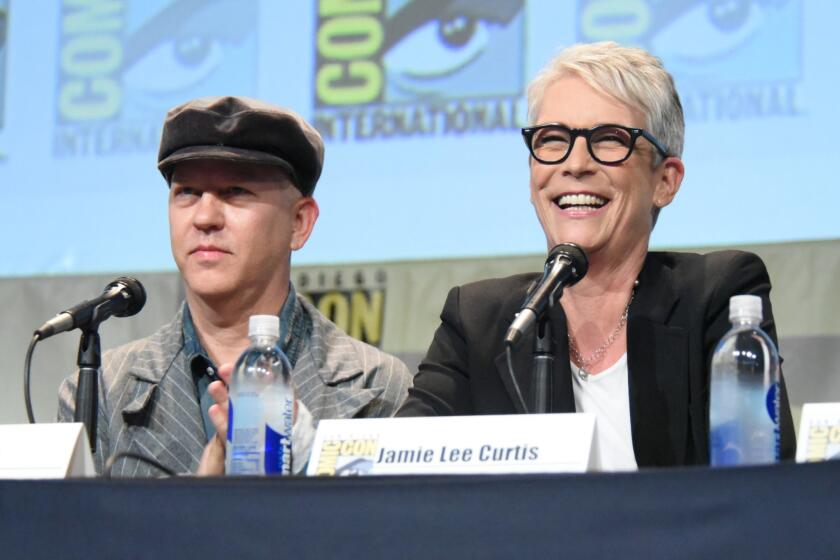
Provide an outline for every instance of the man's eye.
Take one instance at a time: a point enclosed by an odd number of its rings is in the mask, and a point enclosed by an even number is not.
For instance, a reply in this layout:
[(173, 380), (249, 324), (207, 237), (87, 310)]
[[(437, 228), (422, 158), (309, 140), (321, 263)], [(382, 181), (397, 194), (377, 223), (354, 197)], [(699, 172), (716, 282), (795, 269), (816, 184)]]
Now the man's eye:
[(233, 197), (245, 196), (251, 194), (251, 191), (242, 187), (234, 186), (227, 189), (226, 194)]
[(189, 187), (176, 187), (175, 189), (174, 196), (178, 198), (182, 198), (194, 196), (197, 194), (195, 190)]

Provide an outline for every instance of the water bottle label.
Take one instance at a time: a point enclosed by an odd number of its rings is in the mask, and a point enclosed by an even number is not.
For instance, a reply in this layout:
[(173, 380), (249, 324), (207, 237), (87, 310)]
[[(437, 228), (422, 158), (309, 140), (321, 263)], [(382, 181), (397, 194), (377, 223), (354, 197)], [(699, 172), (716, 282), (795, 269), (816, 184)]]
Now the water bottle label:
[(237, 411), (236, 422), (231, 422), (229, 415), (230, 467), (230, 473), (241, 475), (258, 474), (262, 473), (263, 441), (261, 430), (261, 405), (259, 395), (253, 392), (241, 392), (230, 399), (230, 405), (235, 405)]
[(778, 383), (773, 383), (767, 392), (765, 405), (766, 404), (767, 411), (770, 418), (773, 423), (777, 423), (778, 421), (779, 400)]
[(263, 404), (265, 412), (265, 474), (289, 474), (291, 470), (291, 439), (293, 423), (294, 405), (293, 393), (279, 388), (273, 388), (264, 390), (263, 397)]
[(721, 424), (713, 428), (710, 433), (711, 445), (711, 462), (712, 466), (732, 466), (742, 464), (743, 460), (743, 451), (737, 443), (743, 441), (741, 433), (741, 427), (737, 421), (730, 421)]
[(234, 422), (234, 407), (232, 399), (229, 398), (228, 403), (228, 421), (226, 439), (228, 443), (228, 447), (232, 441), (232, 434)]
[(766, 403), (768, 414), (774, 426), (774, 448), (775, 460), (778, 461), (781, 459), (780, 434), (779, 418), (780, 398), (779, 383), (773, 383), (767, 392)]
[(275, 431), (268, 425), (265, 428), (265, 459), (264, 466), (266, 474), (289, 474), (290, 470), (290, 440), (282, 434)]
[(733, 376), (718, 380), (712, 389), (710, 412), (710, 461), (713, 466), (722, 466), (769, 463), (778, 460), (780, 447), (779, 443), (778, 410), (779, 389), (777, 384), (771, 384), (768, 388), (759, 383), (751, 387), (739, 384)]

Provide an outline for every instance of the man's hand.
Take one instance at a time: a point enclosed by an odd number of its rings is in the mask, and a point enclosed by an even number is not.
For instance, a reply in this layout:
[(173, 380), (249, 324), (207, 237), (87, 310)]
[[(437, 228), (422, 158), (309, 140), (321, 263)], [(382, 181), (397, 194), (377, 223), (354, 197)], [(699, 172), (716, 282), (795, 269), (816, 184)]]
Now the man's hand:
[[(234, 365), (229, 363), (220, 366), (217, 373), (221, 380), (214, 381), (208, 385), (208, 392), (213, 399), (215, 403), (209, 407), (208, 414), (216, 430), (216, 434), (204, 449), (197, 472), (197, 476), (220, 476), (224, 474), (225, 468), (225, 453), (228, 424), (228, 387)], [(297, 422), (298, 408), (298, 400), (294, 401), (293, 422)]]
[(205, 448), (196, 474), (200, 476), (219, 476), (224, 474), (225, 464), (225, 445), (228, 423), (228, 394), (227, 385), (230, 381), (233, 365), (229, 363), (219, 367), (217, 372), (221, 380), (214, 381), (208, 385), (208, 392), (213, 399), (215, 403), (209, 407), (208, 414), (216, 430), (215, 435)]

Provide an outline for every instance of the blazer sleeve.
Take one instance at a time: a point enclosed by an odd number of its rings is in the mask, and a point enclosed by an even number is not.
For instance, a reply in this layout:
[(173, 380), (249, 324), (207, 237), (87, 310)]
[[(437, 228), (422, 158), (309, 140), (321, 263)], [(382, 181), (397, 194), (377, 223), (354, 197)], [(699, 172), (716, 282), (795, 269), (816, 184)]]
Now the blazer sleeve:
[[(714, 292), (711, 296), (705, 319), (707, 327), (704, 334), (704, 346), (707, 372), (711, 371), (711, 361), (716, 345), (730, 327), (728, 314), (730, 297), (736, 295), (758, 295), (762, 300), (763, 317), (762, 328), (771, 338), (778, 348), (778, 340), (770, 298), (771, 284), (765, 265), (757, 255), (745, 252), (721, 252), (712, 257), (726, 260), (710, 268), (719, 270), (720, 281), (716, 283)], [(780, 397), (779, 416), (780, 438), (780, 455), (782, 459), (794, 459), (796, 447), (795, 433), (785, 381), (780, 368)]]
[(412, 376), (406, 365), (395, 357), (376, 350), (373, 358), (369, 359), (368, 363), (372, 362), (377, 365), (366, 375), (365, 387), (382, 390), (380, 395), (358, 415), (362, 417), (388, 417), (393, 416), (406, 399), (408, 389), (412, 383)]
[(414, 378), (414, 386), (409, 389), (409, 397), (398, 412), (396, 416), (415, 416), (466, 415), (473, 413), (472, 400), (470, 396), (469, 369), (469, 345), (461, 318), (460, 301), (460, 287), (450, 289), (440, 317), (442, 322), (435, 332), (433, 340), (425, 357), (419, 366), (418, 372)]
[[(106, 458), (110, 456), (110, 452), (108, 436), (109, 429), (108, 424), (108, 416), (105, 409), (105, 393), (104, 382), (100, 369), (97, 385), (98, 392), (97, 419), (97, 440), (96, 449), (93, 454), (94, 466), (97, 473), (102, 474)], [(59, 387), (57, 418), (57, 422), (74, 422), (77, 383), (78, 379), (78, 370), (72, 375), (66, 378)]]

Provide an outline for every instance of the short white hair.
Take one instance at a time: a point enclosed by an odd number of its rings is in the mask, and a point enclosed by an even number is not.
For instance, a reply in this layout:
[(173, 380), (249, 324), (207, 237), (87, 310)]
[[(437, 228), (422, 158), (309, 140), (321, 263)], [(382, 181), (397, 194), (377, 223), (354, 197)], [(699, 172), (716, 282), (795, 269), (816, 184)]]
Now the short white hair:
[(578, 76), (596, 91), (616, 99), (633, 109), (640, 109), (646, 116), (646, 129), (658, 140), (669, 155), (681, 157), (683, 149), (685, 124), (682, 106), (671, 75), (666, 71), (660, 59), (640, 48), (620, 46), (614, 41), (573, 45), (561, 51), (549, 61), (530, 84), (527, 91), (529, 122), (534, 125), (547, 89), (558, 80), (571, 74)]

